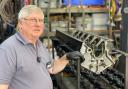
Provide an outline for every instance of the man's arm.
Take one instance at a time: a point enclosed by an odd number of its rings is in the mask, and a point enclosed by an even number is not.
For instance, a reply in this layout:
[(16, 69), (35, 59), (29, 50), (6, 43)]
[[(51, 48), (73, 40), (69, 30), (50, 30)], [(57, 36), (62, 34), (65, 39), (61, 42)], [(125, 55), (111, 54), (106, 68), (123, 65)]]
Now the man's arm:
[(53, 67), (49, 68), (49, 72), (52, 74), (55, 74), (63, 70), (65, 67), (69, 62), (69, 60), (77, 60), (75, 61), (80, 60), (81, 63), (85, 60), (83, 56), (80, 52), (76, 51), (72, 52), (67, 53), (59, 59), (54, 61), (52, 66)]
[(66, 55), (63, 56), (59, 59), (55, 60), (54, 61), (52, 67), (48, 69), (50, 74), (56, 74), (62, 71), (66, 66), (69, 62), (69, 59), (68, 61)]
[(6, 84), (0, 84), (0, 89), (8, 89), (8, 85)]
[(0, 55), (1, 53), (0, 60), (0, 89), (8, 89), (9, 86), (8, 86), (11, 81), (12, 78), (14, 73), (15, 73), (16, 67), (16, 59), (12, 54), (11, 50), (7, 50), (9, 49), (11, 49), (7, 47), (8, 49), (6, 49), (0, 48)]

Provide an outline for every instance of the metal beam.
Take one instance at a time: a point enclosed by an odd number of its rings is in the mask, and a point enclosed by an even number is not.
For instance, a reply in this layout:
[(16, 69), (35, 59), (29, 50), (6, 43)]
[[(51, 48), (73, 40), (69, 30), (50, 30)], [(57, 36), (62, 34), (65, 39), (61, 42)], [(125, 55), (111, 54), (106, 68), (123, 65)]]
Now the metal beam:
[[(122, 6), (122, 23), (123, 29), (121, 29), (121, 31), (120, 36), (121, 34), (120, 41), (120, 45), (121, 43), (120, 50), (121, 50), (125, 52), (128, 52), (128, 0), (123, 0), (122, 3), (123, 3)], [(125, 74), (125, 89), (128, 89), (128, 56), (122, 56), (120, 60), (119, 67), (120, 65), (119, 70)]]

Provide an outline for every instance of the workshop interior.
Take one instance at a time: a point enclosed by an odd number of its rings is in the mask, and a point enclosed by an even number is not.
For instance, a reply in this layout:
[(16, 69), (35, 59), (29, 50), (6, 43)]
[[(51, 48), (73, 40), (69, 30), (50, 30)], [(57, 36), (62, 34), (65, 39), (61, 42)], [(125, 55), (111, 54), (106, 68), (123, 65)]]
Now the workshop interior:
[(17, 24), (17, 15), (20, 9), (25, 5), (31, 4), (36, 5), (40, 7), (44, 13), (45, 17), (44, 21), (45, 23), (45, 29), (44, 33), (40, 38), (43, 43), (47, 46), (48, 50), (53, 58), (53, 59), (57, 56), (62, 57), (66, 53), (75, 51), (79, 51), (83, 56), (85, 60), (82, 62), (79, 60), (72, 59), (63, 71), (57, 74), (51, 76), (53, 81), (54, 89), (128, 89), (128, 38), (128, 0), (0, 0), (0, 43), (1, 43), (16, 32)]

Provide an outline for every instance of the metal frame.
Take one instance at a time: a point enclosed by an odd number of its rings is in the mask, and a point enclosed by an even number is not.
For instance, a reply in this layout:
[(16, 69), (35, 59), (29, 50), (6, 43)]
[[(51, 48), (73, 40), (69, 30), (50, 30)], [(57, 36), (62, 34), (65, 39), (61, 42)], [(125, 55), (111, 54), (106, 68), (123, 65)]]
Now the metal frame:
[[(120, 33), (120, 45), (121, 43), (120, 49), (125, 52), (128, 52), (128, 0), (122, 0), (122, 4), (123, 2), (122, 7), (122, 24), (123, 28)], [(125, 74), (125, 89), (128, 89), (128, 56), (122, 56), (120, 60), (119, 66), (119, 70)]]

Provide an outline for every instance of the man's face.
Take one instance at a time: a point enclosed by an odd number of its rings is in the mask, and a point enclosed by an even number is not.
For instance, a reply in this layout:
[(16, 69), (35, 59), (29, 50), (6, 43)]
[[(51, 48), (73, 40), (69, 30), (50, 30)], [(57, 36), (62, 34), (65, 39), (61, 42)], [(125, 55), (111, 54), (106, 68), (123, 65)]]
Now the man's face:
[(42, 33), (43, 33), (44, 29), (44, 18), (43, 14), (35, 12), (31, 12), (33, 13), (30, 13), (28, 17), (21, 19), (20, 24), (19, 24), (21, 28), (21, 31), (26, 37), (31, 38), (39, 38)]

